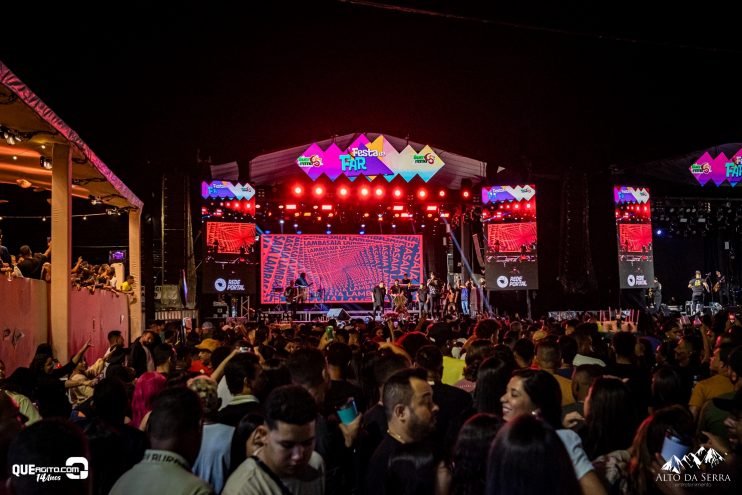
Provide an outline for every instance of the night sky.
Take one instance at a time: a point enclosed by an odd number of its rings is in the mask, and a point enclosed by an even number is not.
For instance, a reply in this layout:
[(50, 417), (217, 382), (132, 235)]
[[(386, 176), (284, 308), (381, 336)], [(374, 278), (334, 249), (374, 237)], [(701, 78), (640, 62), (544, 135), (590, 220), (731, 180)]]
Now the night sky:
[[(99, 4), (92, 10), (60, 4), (4, 13), (0, 35), (0, 59), (76, 132), (146, 203), (159, 185), (159, 173), (174, 170), (189, 171), (200, 181), (197, 153), (217, 164), (237, 160), (246, 179), (248, 161), (260, 154), (352, 132), (378, 132), (403, 137), (488, 162), (491, 174), (498, 165), (520, 172), (529, 163), (536, 177), (559, 176), (570, 167), (587, 171), (607, 170), (611, 164), (633, 165), (729, 142), (739, 142), (742, 136), (742, 30), (737, 13), (712, 1), (682, 9), (677, 2), (594, 2), (517, 2), (513, 6), (461, 0), (457, 2), (396, 2), (392, 4), (427, 9), (438, 14), (411, 13), (337, 1), (245, 3), (250, 11), (224, 2), (156, 9), (145, 3)], [(557, 243), (558, 228), (540, 226), (540, 242)], [(558, 187), (538, 201), (559, 201)], [(551, 281), (556, 275), (555, 261), (543, 270)], [(558, 225), (558, 212), (540, 219)], [(610, 215), (609, 191), (600, 206)], [(602, 235), (610, 235), (612, 222), (606, 222)], [(595, 264), (610, 263), (611, 251)]]

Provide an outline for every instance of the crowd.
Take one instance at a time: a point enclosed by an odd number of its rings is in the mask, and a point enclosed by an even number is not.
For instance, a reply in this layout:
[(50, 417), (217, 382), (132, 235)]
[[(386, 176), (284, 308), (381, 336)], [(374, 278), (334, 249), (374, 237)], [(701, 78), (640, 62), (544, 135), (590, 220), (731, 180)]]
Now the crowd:
[[(34, 253), (28, 245), (21, 246), (18, 255), (11, 255), (7, 247), (2, 244), (2, 230), (0, 230), (0, 274), (5, 275), (10, 281), (14, 278), (27, 278), (44, 280), (49, 283), (51, 282), (51, 242), (49, 241), (46, 251)], [(79, 257), (71, 270), (71, 284), (80, 291), (84, 287), (92, 293), (97, 289), (118, 292), (131, 293), (134, 287), (134, 278), (131, 274), (123, 280), (119, 280), (114, 267), (105, 263), (97, 265), (88, 262)]]
[[(643, 315), (634, 331), (607, 332), (589, 313), (569, 321), (488, 318), (400, 323), (356, 319), (343, 326), (333, 320), (300, 325), (214, 326), (210, 321), (187, 333), (174, 323), (155, 322), (126, 349), (121, 332), (111, 331), (105, 355), (93, 363), (86, 362), (87, 343), (64, 366), (57, 362), (49, 345), (41, 345), (29, 366), (8, 371), (0, 364), (0, 463), (7, 466), (2, 484), (10, 493), (294, 494), (574, 494), (737, 493), (742, 473), (742, 379), (742, 322), (721, 314), (685, 326), (675, 317)], [(717, 451), (721, 460), (702, 468), (714, 471), (716, 483), (687, 486), (667, 479), (663, 447), (669, 437), (692, 453)], [(39, 483), (33, 477), (14, 474), (14, 465), (63, 466), (70, 457), (84, 457), (90, 462), (88, 478)]]

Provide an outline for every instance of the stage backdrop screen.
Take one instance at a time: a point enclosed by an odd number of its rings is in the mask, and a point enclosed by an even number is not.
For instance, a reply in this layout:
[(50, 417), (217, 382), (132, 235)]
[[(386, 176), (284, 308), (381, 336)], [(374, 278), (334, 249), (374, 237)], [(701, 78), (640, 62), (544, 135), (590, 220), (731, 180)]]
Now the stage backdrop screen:
[(482, 221), (487, 222), (486, 275), (486, 284), (488, 290), (525, 290), (538, 288), (537, 238), (536, 191), (532, 184), (522, 186), (497, 186), (482, 188), (483, 203), (491, 205)]
[(654, 277), (650, 195), (648, 188), (636, 188), (624, 186), (614, 186), (615, 213), (617, 229), (618, 258), (620, 285), (620, 289), (647, 289), (652, 286)]
[(283, 302), (282, 291), (304, 271), (310, 285), (308, 302), (327, 303), (371, 303), (371, 289), (382, 280), (388, 285), (395, 279), (400, 279), (408, 272), (414, 285), (423, 281), (423, 244), (421, 235), (261, 235), (261, 301), (265, 304), (277, 304)]
[[(247, 251), (255, 243), (256, 227), (255, 223), (221, 222), (206, 222), (206, 245), (210, 250), (214, 250), (217, 254), (240, 254), (240, 247)], [(213, 249), (218, 246), (218, 250)]]

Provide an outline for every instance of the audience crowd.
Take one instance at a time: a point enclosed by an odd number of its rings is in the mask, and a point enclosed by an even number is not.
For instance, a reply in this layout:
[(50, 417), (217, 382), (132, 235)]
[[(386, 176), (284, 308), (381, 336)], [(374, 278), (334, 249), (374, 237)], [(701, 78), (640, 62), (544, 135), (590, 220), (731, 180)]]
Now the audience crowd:
[[(188, 333), (176, 323), (153, 322), (128, 348), (120, 331), (109, 332), (109, 347), (95, 363), (86, 361), (87, 343), (66, 363), (58, 363), (50, 345), (40, 345), (28, 366), (8, 371), (0, 361), (0, 437), (1, 493), (186, 494), (274, 494), (278, 495), (363, 494), (566, 494), (737, 493), (742, 482), (742, 322), (725, 314), (707, 315), (692, 325), (681, 325), (679, 317), (643, 314), (637, 326), (605, 328), (586, 312), (580, 319), (564, 321), (465, 317), (434, 322), (422, 317), (417, 323), (356, 319), (346, 323), (332, 320), (305, 324), (253, 324), (217, 327), (208, 321)], [(699, 468), (715, 475), (714, 483), (675, 483), (661, 453), (669, 437), (692, 453), (717, 451), (721, 460)], [(19, 465), (62, 466), (73, 456), (89, 460), (89, 476), (42, 482), (17, 470)], [(106, 269), (93, 270), (80, 261), (74, 270), (83, 279), (105, 276)]]

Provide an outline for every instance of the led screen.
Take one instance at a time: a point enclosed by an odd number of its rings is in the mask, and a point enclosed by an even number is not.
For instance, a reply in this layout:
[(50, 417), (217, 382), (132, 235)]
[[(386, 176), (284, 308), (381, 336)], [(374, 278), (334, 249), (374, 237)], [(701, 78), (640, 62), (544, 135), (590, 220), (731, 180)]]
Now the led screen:
[(282, 291), (304, 271), (310, 284), (308, 302), (325, 303), (371, 303), (371, 289), (382, 280), (388, 285), (394, 280), (401, 279), (404, 273), (409, 273), (413, 284), (419, 284), (423, 275), (422, 263), (423, 257), (422, 236), (418, 235), (262, 235), (261, 240), (261, 302), (267, 304), (283, 303)]
[(531, 184), (522, 186), (497, 186), (482, 188), (483, 203), (490, 205), (483, 220), (486, 224), (487, 246), (485, 258), (486, 262), (485, 270), (487, 289), (492, 290), (521, 290), (538, 288), (537, 226), (535, 189)]
[(241, 254), (241, 247), (243, 251), (249, 251), (251, 246), (255, 243), (256, 227), (254, 223), (222, 222), (206, 222), (206, 243), (207, 247), (211, 253), (220, 254)]
[(653, 266), (653, 252), (650, 197), (648, 189), (618, 186), (614, 188), (615, 215), (617, 227), (617, 235), (620, 289), (627, 289), (639, 288), (646, 289), (652, 286), (654, 277)]

